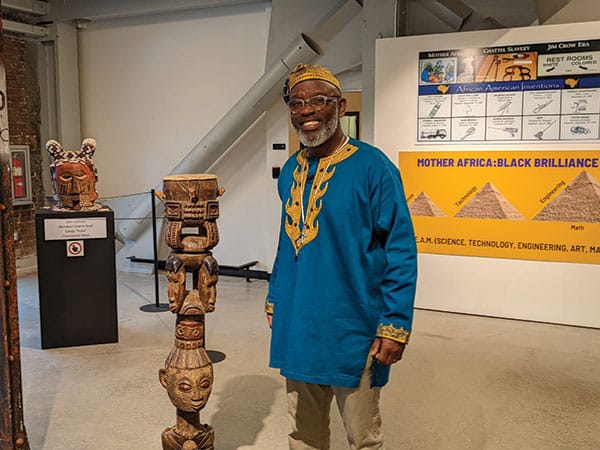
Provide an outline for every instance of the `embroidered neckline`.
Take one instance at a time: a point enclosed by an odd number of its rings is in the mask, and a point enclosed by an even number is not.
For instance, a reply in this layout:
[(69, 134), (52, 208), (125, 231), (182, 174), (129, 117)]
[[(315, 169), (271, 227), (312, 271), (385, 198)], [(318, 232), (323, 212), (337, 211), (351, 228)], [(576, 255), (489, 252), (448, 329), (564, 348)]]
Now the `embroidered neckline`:
[[(328, 161), (324, 169), (317, 168), (317, 171), (309, 194), (308, 203), (308, 208), (312, 208), (316, 205), (316, 201), (324, 195), (327, 189), (327, 184), (322, 192), (318, 189), (324, 182), (329, 180), (333, 175), (335, 168), (330, 172), (327, 172), (336, 154), (348, 143), (349, 139), (346, 135), (331, 155), (325, 157)], [(306, 237), (306, 233), (310, 226), (307, 222), (307, 212), (304, 207), (304, 195), (300, 195), (301, 220), (299, 225), (301, 233), (301, 244), (303, 244)], [(305, 159), (306, 171), (303, 166), (303, 176), (301, 183), (301, 191), (304, 192), (305, 190), (308, 177), (308, 159), (306, 159), (308, 155), (308, 149), (304, 149), (305, 152)], [(316, 175), (321, 171), (321, 178), (319, 182), (316, 182)], [(313, 193), (315, 197), (313, 200)]]
[(297, 165), (293, 173), (293, 181), (290, 188), (290, 196), (285, 205), (285, 210), (287, 215), (285, 223), (285, 230), (294, 248), (297, 256), (302, 247), (315, 239), (318, 234), (319, 228), (317, 218), (323, 206), (323, 197), (327, 191), (329, 182), (336, 170), (335, 165), (349, 157), (357, 151), (358, 147), (346, 141), (337, 151), (330, 155), (320, 158), (308, 198), (308, 203), (305, 211), (303, 197), (309, 172), (308, 155), (307, 148), (299, 151), (296, 158)]

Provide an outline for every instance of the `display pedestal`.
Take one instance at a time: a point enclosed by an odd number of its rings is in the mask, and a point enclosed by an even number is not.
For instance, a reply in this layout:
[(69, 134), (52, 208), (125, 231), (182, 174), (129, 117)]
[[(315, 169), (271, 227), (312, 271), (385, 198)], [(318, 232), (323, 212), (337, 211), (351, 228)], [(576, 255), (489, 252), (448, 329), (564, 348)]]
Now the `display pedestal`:
[(36, 221), (37, 249), (41, 334), (41, 347), (45, 349), (50, 348), (118, 342), (114, 232), (114, 212), (107, 207), (97, 211), (69, 212), (46, 210), (37, 210), (35, 215)]

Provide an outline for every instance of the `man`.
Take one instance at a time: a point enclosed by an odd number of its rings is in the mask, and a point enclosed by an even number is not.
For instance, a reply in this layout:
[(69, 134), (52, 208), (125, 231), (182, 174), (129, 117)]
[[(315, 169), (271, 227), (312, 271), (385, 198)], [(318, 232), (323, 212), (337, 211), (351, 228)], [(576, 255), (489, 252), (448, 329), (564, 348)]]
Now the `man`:
[(270, 367), (279, 368), (286, 381), (288, 407), (292, 428), (289, 438), (290, 449), (329, 449), (329, 423), (330, 405), (334, 396), (346, 428), (350, 449), (383, 449), (379, 403), (380, 388), (387, 383), (390, 367), (401, 358), (411, 330), (416, 278), (416, 245), (412, 226), (398, 170), (381, 151), (365, 143), (345, 137), (340, 124), (346, 105), (338, 81), (327, 68), (299, 64), (290, 74), (284, 86), (284, 99), (290, 108), (291, 122), (304, 146), (284, 164), (278, 182), (278, 190), (283, 205), (279, 243), (265, 308), (272, 331)]

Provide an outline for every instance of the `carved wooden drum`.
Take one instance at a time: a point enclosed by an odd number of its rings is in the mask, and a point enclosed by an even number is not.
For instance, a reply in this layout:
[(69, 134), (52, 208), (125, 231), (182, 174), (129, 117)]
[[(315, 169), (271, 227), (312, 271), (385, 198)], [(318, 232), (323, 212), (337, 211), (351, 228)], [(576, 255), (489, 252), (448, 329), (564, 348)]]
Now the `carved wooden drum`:
[[(219, 238), (216, 220), (219, 216), (219, 204), (216, 198), (223, 193), (223, 189), (218, 187), (217, 176), (210, 174), (184, 174), (163, 177), (163, 192), (165, 199), (165, 215), (169, 222), (166, 238), (167, 245), (176, 250), (193, 253), (206, 251), (217, 245)], [(190, 234), (184, 234), (184, 227), (197, 227), (197, 232)]]

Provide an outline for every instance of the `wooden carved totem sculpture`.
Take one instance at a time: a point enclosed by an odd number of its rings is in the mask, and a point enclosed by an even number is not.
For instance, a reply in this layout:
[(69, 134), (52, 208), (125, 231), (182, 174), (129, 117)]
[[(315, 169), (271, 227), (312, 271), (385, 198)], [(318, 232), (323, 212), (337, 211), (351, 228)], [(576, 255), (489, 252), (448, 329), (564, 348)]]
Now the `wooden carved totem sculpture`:
[[(174, 346), (166, 360), (165, 367), (159, 370), (159, 379), (177, 410), (177, 423), (162, 432), (162, 445), (164, 450), (187, 450), (214, 449), (214, 432), (212, 427), (200, 423), (199, 412), (205, 405), (211, 392), (213, 380), (212, 365), (204, 347), (204, 332), (205, 314), (214, 311), (216, 298), (216, 285), (218, 278), (218, 265), (210, 250), (218, 243), (219, 238), (216, 220), (219, 215), (219, 205), (217, 199), (224, 192), (223, 188), (219, 188), (216, 176), (205, 174), (193, 175), (177, 175), (164, 177), (162, 198), (165, 204), (165, 213), (168, 223), (166, 242), (172, 250), (166, 263), (169, 309), (177, 315)], [(186, 287), (186, 273), (192, 273), (191, 290)]]

